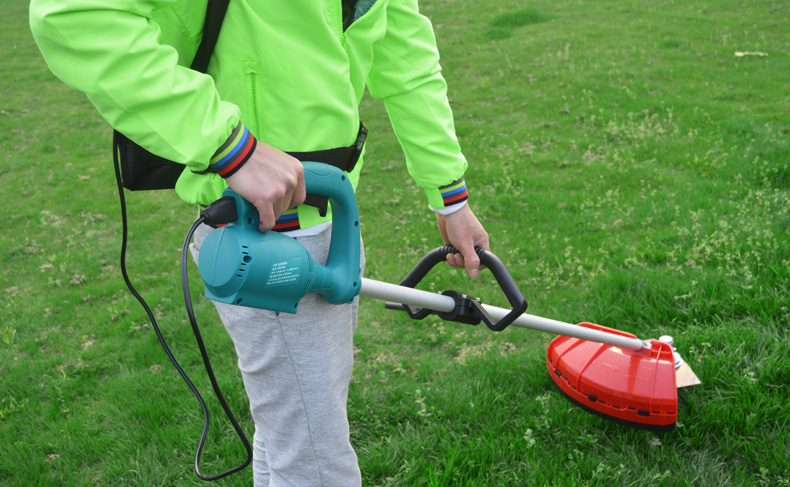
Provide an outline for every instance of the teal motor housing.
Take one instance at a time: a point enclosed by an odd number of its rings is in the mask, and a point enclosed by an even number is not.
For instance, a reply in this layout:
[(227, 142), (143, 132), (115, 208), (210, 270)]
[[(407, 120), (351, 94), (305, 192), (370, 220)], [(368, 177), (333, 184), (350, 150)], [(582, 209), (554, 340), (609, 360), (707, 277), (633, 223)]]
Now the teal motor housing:
[(294, 239), (276, 232), (263, 233), (258, 230), (259, 220), (257, 209), (229, 188), (222, 195), (231, 196), (236, 200), (237, 220), (212, 231), (202, 243), (198, 260), (199, 270), (205, 286), (205, 295), (214, 301), (281, 312), (296, 313), (300, 299), (309, 293), (318, 293), (330, 304), (350, 303), (361, 290), (360, 248), (360, 232), (357, 206), (352, 185), (346, 174), (338, 168), (321, 163), (304, 162), (306, 193), (328, 197), (331, 206), (333, 221), (330, 247), (325, 265), (317, 264), (306, 249)]

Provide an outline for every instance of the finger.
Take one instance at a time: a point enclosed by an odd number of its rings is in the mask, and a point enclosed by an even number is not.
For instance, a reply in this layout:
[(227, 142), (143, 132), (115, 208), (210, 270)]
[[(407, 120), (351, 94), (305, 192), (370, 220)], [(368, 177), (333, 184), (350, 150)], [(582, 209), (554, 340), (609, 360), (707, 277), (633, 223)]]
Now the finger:
[(290, 209), (294, 207), (291, 203), (292, 203), (293, 194), (294, 188), (287, 188), (285, 192), (282, 197), (277, 199), (276, 213), (275, 218), (279, 217), (281, 215)]
[(464, 262), (462, 254), (452, 253), (447, 255), (446, 260), (447, 264), (452, 267), (457, 268), (464, 268)]
[(290, 208), (294, 208), (304, 203), (306, 198), (306, 191), (302, 188), (298, 188), (292, 193), (290, 204)]
[(480, 264), (480, 260), (473, 245), (469, 244), (458, 250), (461, 252), (463, 265), (468, 274), (472, 279), (476, 279), (478, 277)]
[(259, 219), (259, 230), (263, 233), (270, 231), (274, 226), (276, 219), (274, 213), (270, 207), (258, 207)]
[[(478, 247), (488, 252), (490, 252), (490, 245), (489, 240), (487, 234), (484, 240), (484, 241), (479, 244), (476, 244), (476, 247)], [(479, 270), (483, 270), (488, 268), (487, 267), (481, 264), (479, 266)]]
[(481, 242), (475, 244), (476, 247), (479, 247), (486, 251), (490, 251), (490, 241), (487, 232), (481, 240)]
[(305, 202), (306, 194), (306, 190), (303, 173), (299, 182), (298, 182), (291, 195), (290, 204), (290, 208), (293, 208)]

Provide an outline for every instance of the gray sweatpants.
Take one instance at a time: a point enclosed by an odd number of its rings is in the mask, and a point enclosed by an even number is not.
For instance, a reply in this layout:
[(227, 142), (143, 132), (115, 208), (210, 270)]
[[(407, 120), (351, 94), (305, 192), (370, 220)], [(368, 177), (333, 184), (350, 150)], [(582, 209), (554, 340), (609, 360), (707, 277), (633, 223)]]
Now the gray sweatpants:
[[(361, 485), (361, 477), (356, 455), (349, 441), (349, 427), (346, 407), (353, 362), (353, 333), (356, 327), (358, 299), (352, 304), (330, 305), (317, 294), (309, 294), (301, 300), (297, 314), (279, 313), (215, 302), (220, 317), (234, 343), (255, 426), (253, 471), (255, 487), (311, 487), (352, 487)], [(329, 246), (331, 228), (316, 236), (302, 237), (297, 239), (311, 254), (317, 263), (325, 264)], [(201, 243), (211, 229), (204, 225), (196, 231), (192, 254), (196, 258)], [(361, 264), (364, 269), (364, 250)]]

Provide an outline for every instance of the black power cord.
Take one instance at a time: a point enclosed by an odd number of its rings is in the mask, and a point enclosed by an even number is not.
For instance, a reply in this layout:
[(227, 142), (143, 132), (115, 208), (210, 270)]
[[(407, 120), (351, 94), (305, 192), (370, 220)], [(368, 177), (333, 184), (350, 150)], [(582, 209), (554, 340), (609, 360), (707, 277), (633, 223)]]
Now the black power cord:
[(127, 287), (145, 310), (154, 329), (161, 345), (171, 362), (193, 393), (200, 405), (204, 415), (204, 426), (195, 457), (195, 473), (201, 480), (212, 481), (220, 479), (246, 468), (252, 461), (252, 448), (248, 439), (230, 410), (217, 382), (194, 314), (188, 285), (187, 256), (189, 252), (189, 244), (198, 226), (203, 223), (220, 224), (235, 220), (235, 203), (233, 198), (222, 198), (203, 211), (198, 219), (189, 230), (183, 244), (181, 264), (182, 283), (188, 316), (209, 378), (216, 396), (247, 452), (247, 457), (244, 463), (216, 475), (204, 475), (200, 470), (200, 459), (208, 434), (210, 418), (208, 409), (201, 395), (188, 376), (178, 363), (168, 346), (150, 308), (131, 282), (126, 267), (126, 257), (128, 225), (125, 199), (117, 151), (114, 155), (116, 180), (120, 202), (122, 221), (122, 238), (120, 264), (122, 275)]

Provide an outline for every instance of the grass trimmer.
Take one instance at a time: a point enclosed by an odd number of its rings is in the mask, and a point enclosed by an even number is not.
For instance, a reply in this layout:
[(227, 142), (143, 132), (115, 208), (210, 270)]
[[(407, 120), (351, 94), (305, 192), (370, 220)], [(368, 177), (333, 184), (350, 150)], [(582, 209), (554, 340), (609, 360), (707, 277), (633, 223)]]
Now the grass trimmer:
[(202, 244), (198, 263), (207, 297), (221, 302), (295, 314), (303, 295), (317, 292), (329, 303), (338, 304), (352, 301), (357, 295), (389, 302), (387, 308), (405, 310), (414, 320), (435, 314), (446, 320), (472, 324), (484, 322), (489, 329), (499, 332), (511, 325), (559, 334), (548, 346), (547, 363), (549, 375), (561, 392), (575, 404), (608, 420), (643, 429), (663, 431), (673, 430), (678, 414), (676, 359), (681, 363), (669, 340), (642, 340), (631, 334), (589, 323), (574, 325), (524, 313), (527, 302), (505, 266), (494, 254), (478, 249), (482, 264), (489, 268), (509, 302), (510, 310), (487, 305), (472, 296), (448, 290), (440, 294), (418, 290), (416, 286), (432, 268), (456, 249), (444, 246), (427, 254), (398, 285), (362, 278), (360, 270), (360, 236), (358, 212), (351, 183), (343, 172), (327, 165), (305, 162), (306, 192), (327, 197), (332, 205), (333, 223), (330, 248), (326, 265), (315, 264), (308, 251), (293, 239), (275, 232), (261, 233), (258, 229), (258, 215), (255, 207), (228, 189), (221, 201), (235, 208), (235, 214), (226, 218), (228, 224), (211, 232)]

